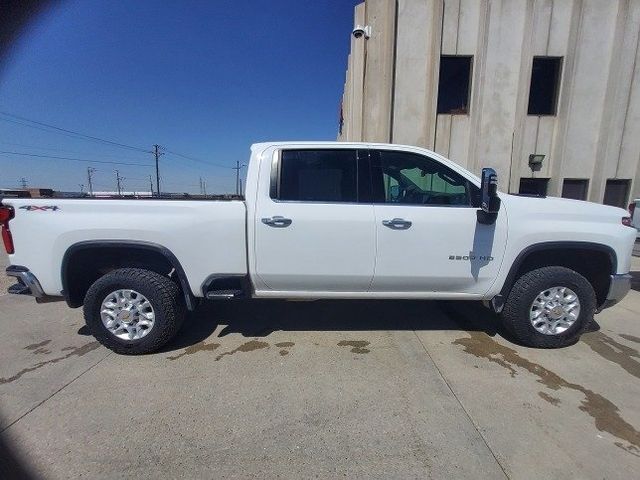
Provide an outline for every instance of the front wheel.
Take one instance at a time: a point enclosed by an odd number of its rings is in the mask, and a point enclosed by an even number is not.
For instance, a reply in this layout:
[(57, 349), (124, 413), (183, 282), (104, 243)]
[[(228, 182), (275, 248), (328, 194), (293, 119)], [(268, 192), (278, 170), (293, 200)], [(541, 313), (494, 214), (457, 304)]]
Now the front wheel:
[(117, 353), (126, 354), (140, 354), (152, 352), (160, 348), (175, 336), (181, 325), (185, 315), (184, 304), (179, 287), (171, 279), (149, 270), (134, 268), (125, 268), (112, 271), (97, 280), (88, 290), (84, 302), (84, 315), (86, 323), (94, 337), (102, 344)]
[(575, 344), (593, 319), (596, 307), (596, 297), (592, 285), (580, 274), (568, 268), (553, 266), (540, 268), (526, 273), (516, 281), (507, 298), (502, 313), (502, 319), (505, 326), (523, 345), (539, 348), (558, 348)]

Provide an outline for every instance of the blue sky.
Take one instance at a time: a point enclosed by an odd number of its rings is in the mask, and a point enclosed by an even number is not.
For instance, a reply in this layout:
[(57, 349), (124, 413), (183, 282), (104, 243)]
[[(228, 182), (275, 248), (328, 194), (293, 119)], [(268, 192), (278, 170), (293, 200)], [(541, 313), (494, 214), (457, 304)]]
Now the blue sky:
[[(14, 46), (8, 61), (0, 68), (0, 111), (145, 149), (157, 143), (172, 151), (203, 160), (197, 163), (168, 153), (161, 157), (161, 180), (172, 191), (198, 193), (200, 175), (207, 181), (208, 192), (230, 192), (235, 188), (234, 170), (210, 165), (234, 166), (236, 160), (247, 163), (250, 143), (268, 140), (334, 140), (337, 134), (338, 111), (344, 80), (355, 0), (291, 0), (141, 1), (127, 2), (84, 0), (63, 2), (37, 18)], [(120, 170), (126, 190), (148, 189), (148, 174), (154, 174), (152, 154), (88, 141), (0, 120), (0, 151), (107, 161), (150, 164), (146, 166), (98, 164), (12, 155), (0, 152), (0, 187), (15, 187), (23, 176), (31, 186), (48, 186), (61, 190), (79, 190), (78, 184), (86, 184), (86, 166), (96, 167), (95, 189), (115, 189), (115, 168)]]

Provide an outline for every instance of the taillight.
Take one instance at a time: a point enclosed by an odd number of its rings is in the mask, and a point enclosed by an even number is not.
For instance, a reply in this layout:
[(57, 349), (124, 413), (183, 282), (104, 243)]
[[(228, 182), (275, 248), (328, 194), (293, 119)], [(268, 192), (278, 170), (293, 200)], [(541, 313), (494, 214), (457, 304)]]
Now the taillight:
[(12, 207), (6, 206), (0, 206), (0, 221), (2, 237), (5, 249), (8, 254), (13, 254), (15, 250), (12, 237), (11, 232), (9, 228), (9, 222), (14, 216), (14, 211)]
[(622, 223), (623, 225), (631, 227), (632, 225), (632, 221), (631, 217), (622, 217)]

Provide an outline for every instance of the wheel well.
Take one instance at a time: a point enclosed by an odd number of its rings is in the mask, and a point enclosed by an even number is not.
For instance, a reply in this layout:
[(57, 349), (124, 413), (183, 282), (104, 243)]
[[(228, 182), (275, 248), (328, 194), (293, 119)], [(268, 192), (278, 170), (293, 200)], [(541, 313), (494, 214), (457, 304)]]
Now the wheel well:
[(195, 303), (181, 268), (173, 259), (159, 248), (155, 248), (144, 244), (138, 245), (107, 244), (93, 245), (79, 245), (70, 248), (64, 256), (62, 268), (62, 281), (65, 298), (70, 307), (78, 307), (82, 305), (87, 291), (92, 284), (99, 278), (109, 272), (121, 268), (141, 268), (153, 271), (164, 276), (170, 276), (183, 292), (187, 306), (190, 310)]
[(560, 266), (572, 269), (586, 278), (591, 284), (596, 294), (598, 305), (602, 304), (606, 299), (610, 283), (610, 275), (615, 271), (615, 257), (605, 249), (585, 247), (553, 247), (536, 249), (524, 255), (512, 269), (502, 293), (506, 297), (515, 281), (524, 274), (535, 269), (548, 266)]

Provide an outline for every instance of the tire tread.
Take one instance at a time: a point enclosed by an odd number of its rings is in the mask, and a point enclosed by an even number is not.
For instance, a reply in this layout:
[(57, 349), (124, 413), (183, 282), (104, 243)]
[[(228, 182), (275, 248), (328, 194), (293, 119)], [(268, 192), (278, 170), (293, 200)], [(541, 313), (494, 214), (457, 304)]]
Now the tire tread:
[[(538, 348), (559, 348), (571, 345), (577, 342), (589, 325), (595, 312), (596, 300), (594, 289), (587, 279), (575, 271), (565, 267), (557, 266), (547, 266), (530, 271), (524, 274), (516, 281), (508, 295), (501, 315), (504, 326), (522, 345)], [(536, 295), (541, 291), (556, 284), (560, 285), (569, 283), (568, 287), (575, 291), (579, 298), (581, 311), (578, 319), (567, 331), (557, 335), (545, 335), (536, 331), (529, 321), (529, 310), (532, 300), (532, 291)]]
[[(185, 308), (179, 286), (169, 278), (149, 270), (138, 268), (124, 268), (114, 270), (99, 278), (89, 289), (85, 297), (83, 309), (86, 323), (95, 338), (103, 345), (115, 352), (121, 354), (142, 354), (156, 351), (173, 338), (180, 328), (185, 316)], [(124, 285), (118, 288), (130, 288), (137, 290), (150, 288), (153, 292), (149, 295), (141, 291), (152, 303), (156, 316), (156, 323), (154, 327), (159, 333), (152, 332), (138, 342), (123, 343), (116, 338), (103, 327), (99, 312), (103, 298), (100, 298), (106, 289), (113, 288), (118, 285)]]

